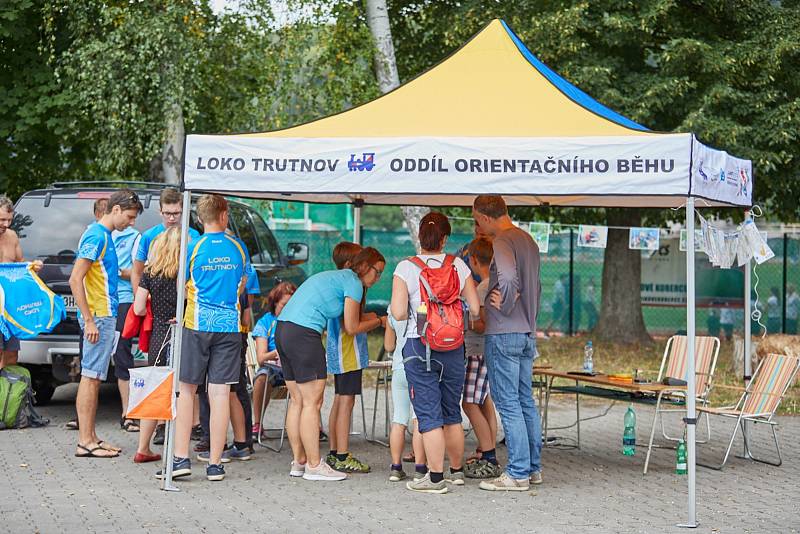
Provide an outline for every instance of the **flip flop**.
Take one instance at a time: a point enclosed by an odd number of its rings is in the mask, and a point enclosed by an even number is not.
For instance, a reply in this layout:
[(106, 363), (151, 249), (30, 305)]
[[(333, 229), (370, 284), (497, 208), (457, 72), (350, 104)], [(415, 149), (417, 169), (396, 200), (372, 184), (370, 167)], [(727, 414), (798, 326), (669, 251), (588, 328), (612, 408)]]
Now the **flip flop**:
[(120, 427), (127, 432), (135, 433), (140, 431), (139, 425), (132, 419), (122, 417), (120, 420)]
[(98, 440), (97, 442), (100, 447), (106, 450), (118, 453), (122, 452), (122, 448), (114, 446), (113, 445), (103, 446), (104, 444), (108, 445), (102, 440)]
[(114, 458), (119, 456), (119, 453), (108, 455), (96, 454), (96, 451), (101, 450), (112, 452), (108, 450), (110, 449), (105, 449), (99, 445), (91, 449), (85, 446), (78, 444), (77, 447), (86, 453), (75, 453), (75, 457), (84, 458)]
[(74, 419), (69, 421), (65, 424), (65, 428), (69, 429), (70, 430), (79, 430), (79, 424), (77, 419)]

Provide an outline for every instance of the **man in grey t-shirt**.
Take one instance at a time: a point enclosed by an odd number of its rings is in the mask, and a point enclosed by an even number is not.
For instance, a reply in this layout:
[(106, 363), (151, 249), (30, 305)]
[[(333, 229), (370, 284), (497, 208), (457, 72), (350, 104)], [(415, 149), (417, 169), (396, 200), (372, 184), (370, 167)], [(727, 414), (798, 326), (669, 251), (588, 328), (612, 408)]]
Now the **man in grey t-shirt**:
[(490, 268), (489, 293), (486, 303), (485, 358), (493, 398), (500, 414), (505, 434), (509, 459), (506, 471), (497, 479), (481, 482), (481, 489), (497, 491), (527, 491), (531, 483), (540, 484), (542, 480), (540, 463), (542, 442), (540, 418), (532, 394), (532, 369), (535, 352), (535, 335), (541, 288), (540, 283), (540, 260), (538, 247), (530, 235), (513, 224), (508, 214), (505, 202), (500, 195), (482, 195), (477, 197), (473, 205), (473, 217), (481, 230), (493, 237), (494, 257)]

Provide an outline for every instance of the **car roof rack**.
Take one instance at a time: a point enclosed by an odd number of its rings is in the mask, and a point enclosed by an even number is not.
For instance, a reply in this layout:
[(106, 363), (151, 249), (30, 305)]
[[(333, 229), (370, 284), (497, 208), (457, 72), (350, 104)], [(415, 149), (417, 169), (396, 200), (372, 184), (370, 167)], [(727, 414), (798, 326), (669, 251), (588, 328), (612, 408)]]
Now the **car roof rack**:
[(137, 181), (113, 180), (99, 180), (95, 181), (80, 181), (58, 182), (51, 183), (49, 188), (60, 189), (64, 189), (76, 187), (89, 187), (112, 186), (124, 186), (142, 188), (152, 188), (163, 189), (169, 187), (176, 187), (175, 185), (157, 182)]

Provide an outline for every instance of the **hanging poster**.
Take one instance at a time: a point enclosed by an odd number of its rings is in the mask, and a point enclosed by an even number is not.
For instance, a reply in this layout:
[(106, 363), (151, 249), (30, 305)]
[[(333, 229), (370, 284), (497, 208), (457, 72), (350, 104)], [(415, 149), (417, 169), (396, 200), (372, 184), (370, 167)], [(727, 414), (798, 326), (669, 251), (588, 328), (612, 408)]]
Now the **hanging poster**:
[(540, 253), (548, 253), (549, 248), (550, 224), (541, 222), (530, 222), (529, 232), (538, 245)]
[(629, 249), (654, 251), (659, 249), (659, 238), (660, 230), (657, 228), (640, 228), (635, 227), (630, 228), (629, 239)]
[(604, 226), (584, 225), (580, 225), (578, 235), (578, 246), (582, 247), (597, 248), (606, 248), (607, 242), (608, 228)]
[[(694, 245), (695, 251), (702, 251), (703, 249), (702, 245), (703, 237), (702, 230), (696, 228), (695, 233), (695, 240)], [(679, 251), (686, 251), (687, 231), (686, 229), (681, 229), (680, 232)]]

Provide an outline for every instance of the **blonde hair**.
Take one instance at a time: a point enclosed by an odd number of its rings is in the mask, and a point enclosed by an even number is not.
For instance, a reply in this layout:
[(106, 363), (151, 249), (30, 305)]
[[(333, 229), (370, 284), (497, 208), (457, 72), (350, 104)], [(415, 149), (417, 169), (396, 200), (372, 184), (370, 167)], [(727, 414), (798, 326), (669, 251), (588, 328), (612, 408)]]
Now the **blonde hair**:
[(177, 278), (179, 266), (181, 228), (177, 227), (172, 227), (163, 232), (156, 238), (151, 246), (151, 250), (153, 257), (153, 261), (147, 265), (145, 271), (151, 276), (160, 276), (166, 278)]
[(197, 213), (203, 224), (219, 221), (222, 213), (228, 210), (228, 204), (225, 198), (221, 195), (209, 194), (205, 194), (200, 197), (197, 202)]

